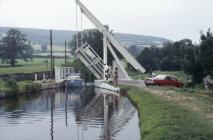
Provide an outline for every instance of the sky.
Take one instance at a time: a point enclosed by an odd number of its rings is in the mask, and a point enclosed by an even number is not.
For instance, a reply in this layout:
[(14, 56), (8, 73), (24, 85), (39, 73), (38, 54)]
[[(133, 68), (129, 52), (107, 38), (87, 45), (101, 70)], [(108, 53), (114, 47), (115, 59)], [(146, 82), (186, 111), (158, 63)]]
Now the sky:
[[(185, 38), (193, 39), (193, 42), (199, 43), (200, 32), (202, 29), (205, 33), (209, 27), (213, 29), (213, 0), (80, 0), (84, 5), (100, 20), (102, 24), (107, 25), (116, 32), (154, 36), (163, 37), (175, 41)], [(0, 27), (21, 27), (32, 28), (51, 29), (76, 30), (76, 6), (74, 0), (0, 0)], [(84, 16), (82, 16), (82, 29), (94, 28), (93, 24)], [(80, 30), (80, 27), (81, 16), (78, 8), (78, 26)]]

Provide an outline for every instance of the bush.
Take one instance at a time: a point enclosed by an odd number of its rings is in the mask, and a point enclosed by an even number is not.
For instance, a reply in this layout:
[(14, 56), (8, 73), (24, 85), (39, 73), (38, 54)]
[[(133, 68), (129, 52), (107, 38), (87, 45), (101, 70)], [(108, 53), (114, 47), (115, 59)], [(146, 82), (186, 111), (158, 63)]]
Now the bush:
[(18, 90), (18, 86), (16, 80), (15, 80), (12, 78), (11, 78), (7, 81), (6, 82), (6, 86), (9, 88), (9, 92), (12, 93), (16, 93)]
[(31, 81), (21, 81), (23, 82), (19, 82), (18, 85), (18, 92), (21, 93), (38, 92), (41, 88), (41, 85), (42, 84)]

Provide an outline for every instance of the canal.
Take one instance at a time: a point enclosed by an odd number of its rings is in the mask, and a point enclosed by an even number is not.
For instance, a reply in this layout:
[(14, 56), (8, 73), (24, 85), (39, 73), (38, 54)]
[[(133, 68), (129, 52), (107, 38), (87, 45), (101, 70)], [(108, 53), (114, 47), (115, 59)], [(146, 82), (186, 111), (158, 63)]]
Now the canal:
[(93, 88), (85, 88), (87, 89), (63, 90), (48, 90), (38, 94), (26, 95), (10, 98), (0, 100), (0, 140), (106, 140), (140, 140), (140, 135), (138, 115), (136, 108), (130, 102), (127, 97), (96, 93)]

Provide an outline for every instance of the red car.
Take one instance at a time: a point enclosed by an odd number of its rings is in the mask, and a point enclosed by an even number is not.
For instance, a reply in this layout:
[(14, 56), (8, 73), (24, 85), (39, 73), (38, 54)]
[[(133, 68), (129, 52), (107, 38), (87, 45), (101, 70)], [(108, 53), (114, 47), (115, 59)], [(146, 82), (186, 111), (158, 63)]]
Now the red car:
[(151, 85), (166, 86), (170, 86), (183, 87), (184, 84), (175, 78), (175, 77), (167, 75), (158, 75), (152, 78), (148, 78), (144, 80), (145, 84), (147, 85)]

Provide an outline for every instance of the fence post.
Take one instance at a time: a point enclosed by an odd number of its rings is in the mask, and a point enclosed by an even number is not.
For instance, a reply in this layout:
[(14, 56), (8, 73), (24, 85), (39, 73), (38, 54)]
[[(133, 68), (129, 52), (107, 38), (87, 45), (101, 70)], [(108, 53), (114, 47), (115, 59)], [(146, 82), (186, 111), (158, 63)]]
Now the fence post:
[(37, 81), (37, 74), (35, 72), (35, 79), (33, 80)]
[(46, 77), (44, 72), (43, 75), (43, 80), (46, 80)]

